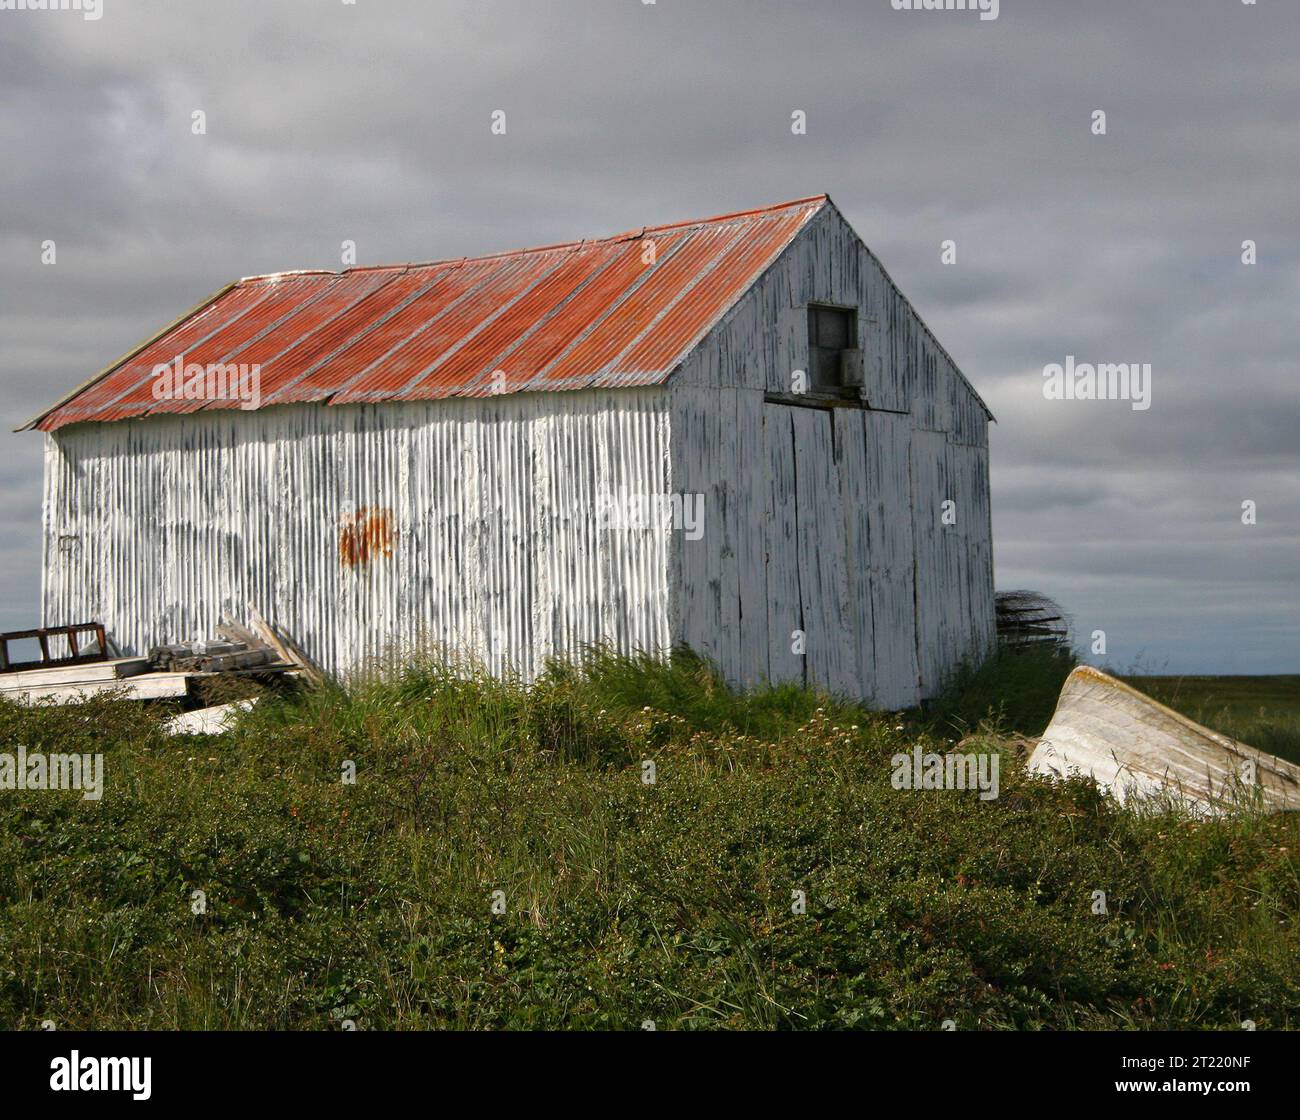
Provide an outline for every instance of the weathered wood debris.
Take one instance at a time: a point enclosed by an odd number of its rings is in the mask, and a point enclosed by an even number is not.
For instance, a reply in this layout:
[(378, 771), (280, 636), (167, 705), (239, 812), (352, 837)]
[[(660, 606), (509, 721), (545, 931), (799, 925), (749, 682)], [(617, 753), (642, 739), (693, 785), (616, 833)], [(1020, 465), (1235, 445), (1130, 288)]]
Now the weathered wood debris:
[[(5, 674), (39, 668), (47, 668), (108, 660), (110, 646), (102, 624), (94, 622), (60, 627), (38, 628), (0, 633), (0, 672)], [(12, 654), (11, 643), (22, 641), (36, 644), (38, 657), (25, 660)]]
[(153, 647), (149, 653), (149, 664), (158, 671), (220, 672), (268, 665), (279, 660), (279, 655), (268, 646), (251, 646), (246, 642), (213, 640), (178, 643)]
[(240, 713), (250, 710), (257, 703), (257, 697), (242, 700), (186, 712), (170, 718), (164, 726), (167, 733), (172, 735), (189, 734), (219, 734), (229, 729)]
[[(212, 639), (160, 644), (151, 648), (146, 656), (110, 657), (111, 642), (100, 623), (0, 634), (4, 671), (0, 671), (0, 698), (24, 704), (69, 704), (108, 691), (135, 700), (170, 699), (194, 707), (213, 695), (215, 683), (247, 677), (264, 684), (283, 674), (302, 675), (315, 684), (323, 678), (286, 637), (280, 634), (249, 604), (250, 627), (225, 619)], [(24, 639), (37, 641), (41, 656), (22, 660), (8, 657), (8, 642)], [(91, 633), (91, 642), (78, 646), (77, 634)]]

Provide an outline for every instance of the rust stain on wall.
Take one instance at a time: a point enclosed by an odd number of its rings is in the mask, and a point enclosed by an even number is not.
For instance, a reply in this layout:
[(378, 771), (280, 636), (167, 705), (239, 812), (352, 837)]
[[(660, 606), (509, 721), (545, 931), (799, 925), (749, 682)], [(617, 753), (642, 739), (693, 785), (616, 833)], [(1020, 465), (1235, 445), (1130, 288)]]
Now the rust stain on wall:
[(354, 512), (340, 515), (339, 551), (341, 564), (348, 569), (363, 566), (379, 556), (392, 557), (397, 536), (391, 509), (386, 507), (360, 507)]

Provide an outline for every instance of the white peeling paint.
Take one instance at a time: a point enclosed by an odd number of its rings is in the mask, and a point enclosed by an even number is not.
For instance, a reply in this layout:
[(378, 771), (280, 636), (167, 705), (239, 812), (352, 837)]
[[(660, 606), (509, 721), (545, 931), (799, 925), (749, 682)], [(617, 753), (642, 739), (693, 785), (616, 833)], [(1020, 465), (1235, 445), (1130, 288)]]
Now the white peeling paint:
[[(674, 637), (713, 658), (731, 680), (745, 685), (764, 680), (809, 683), (896, 710), (936, 695), (962, 660), (986, 655), (995, 639), (987, 438), (989, 415), (976, 394), (875, 259), (833, 207), (820, 213), (691, 355), (671, 381), (673, 488), (704, 493), (712, 517), (706, 542), (674, 541)], [(792, 370), (808, 369), (807, 308), (811, 302), (858, 308), (869, 408), (817, 409), (767, 401), (766, 394), (790, 394)], [(943, 501), (954, 502), (955, 523), (940, 523)], [(803, 632), (805, 652), (792, 652), (792, 633)]]
[[(667, 398), (662, 390), (616, 390), (338, 407), (307, 405), (67, 427), (47, 438), (45, 618), (102, 618), (121, 649), (138, 653), (157, 643), (211, 635), (225, 613), (241, 619), (250, 600), (326, 669), (337, 673), (395, 651), (436, 644), (480, 660), (498, 673), (510, 666), (531, 679), (550, 653), (576, 653), (583, 644), (607, 641), (624, 652), (667, 647), (667, 528), (597, 524), (599, 504), (633, 487), (667, 488)], [(341, 561), (341, 536), (359, 523), (363, 535), (378, 511), (386, 511), (393, 534), (390, 556), (380, 547), (366, 562), (349, 567)]]
[[(575, 656), (589, 642), (657, 653), (684, 642), (713, 660), (733, 683), (798, 680), (895, 710), (935, 695), (957, 665), (992, 648), (994, 619), (986, 408), (882, 268), (834, 208), (827, 206), (705, 336), (663, 388), (592, 390), (360, 406), (295, 405), (66, 427), (47, 437), (44, 617), (48, 625), (102, 619), (123, 651), (212, 634), (224, 613), (239, 617), (250, 600), (328, 670), (340, 673), (389, 652), (436, 644), (531, 679), (551, 655)], [(807, 304), (856, 307), (869, 408), (812, 409), (766, 399), (790, 391), (790, 373), (808, 367)], [(704, 532), (695, 540), (663, 512), (651, 525), (601, 521), (602, 506), (655, 496), (704, 497)], [(946, 501), (954, 503), (955, 522), (940, 520)]]

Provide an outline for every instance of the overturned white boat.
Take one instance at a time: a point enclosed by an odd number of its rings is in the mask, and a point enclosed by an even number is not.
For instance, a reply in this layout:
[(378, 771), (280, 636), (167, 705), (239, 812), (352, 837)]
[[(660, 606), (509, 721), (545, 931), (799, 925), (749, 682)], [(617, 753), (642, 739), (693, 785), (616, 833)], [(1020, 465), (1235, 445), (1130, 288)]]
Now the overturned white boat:
[(1028, 763), (1032, 772), (1058, 777), (1077, 774), (1089, 776), (1121, 802), (1140, 799), (1181, 805), (1199, 813), (1215, 814), (1252, 806), (1266, 812), (1300, 809), (1300, 766), (1253, 748), (1200, 725), (1102, 671), (1081, 665), (1066, 679), (1053, 718)]

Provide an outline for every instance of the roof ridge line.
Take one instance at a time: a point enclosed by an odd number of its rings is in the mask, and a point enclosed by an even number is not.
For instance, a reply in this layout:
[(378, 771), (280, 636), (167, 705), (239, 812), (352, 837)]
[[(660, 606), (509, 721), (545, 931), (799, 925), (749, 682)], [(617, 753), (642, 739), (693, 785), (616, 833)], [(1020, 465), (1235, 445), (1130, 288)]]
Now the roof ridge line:
[(601, 238), (585, 238), (461, 257), (407, 262), (396, 262), (334, 270), (326, 269), (310, 269), (288, 270), (242, 277), (235, 283), (242, 284), (305, 275), (321, 275), (342, 276), (356, 272), (441, 267), (447, 267), (471, 261), (486, 260), (565, 250), (575, 251), (589, 245), (638, 240), (651, 233), (716, 224), (828, 201), (830, 196), (825, 193), (749, 209), (637, 228)]

